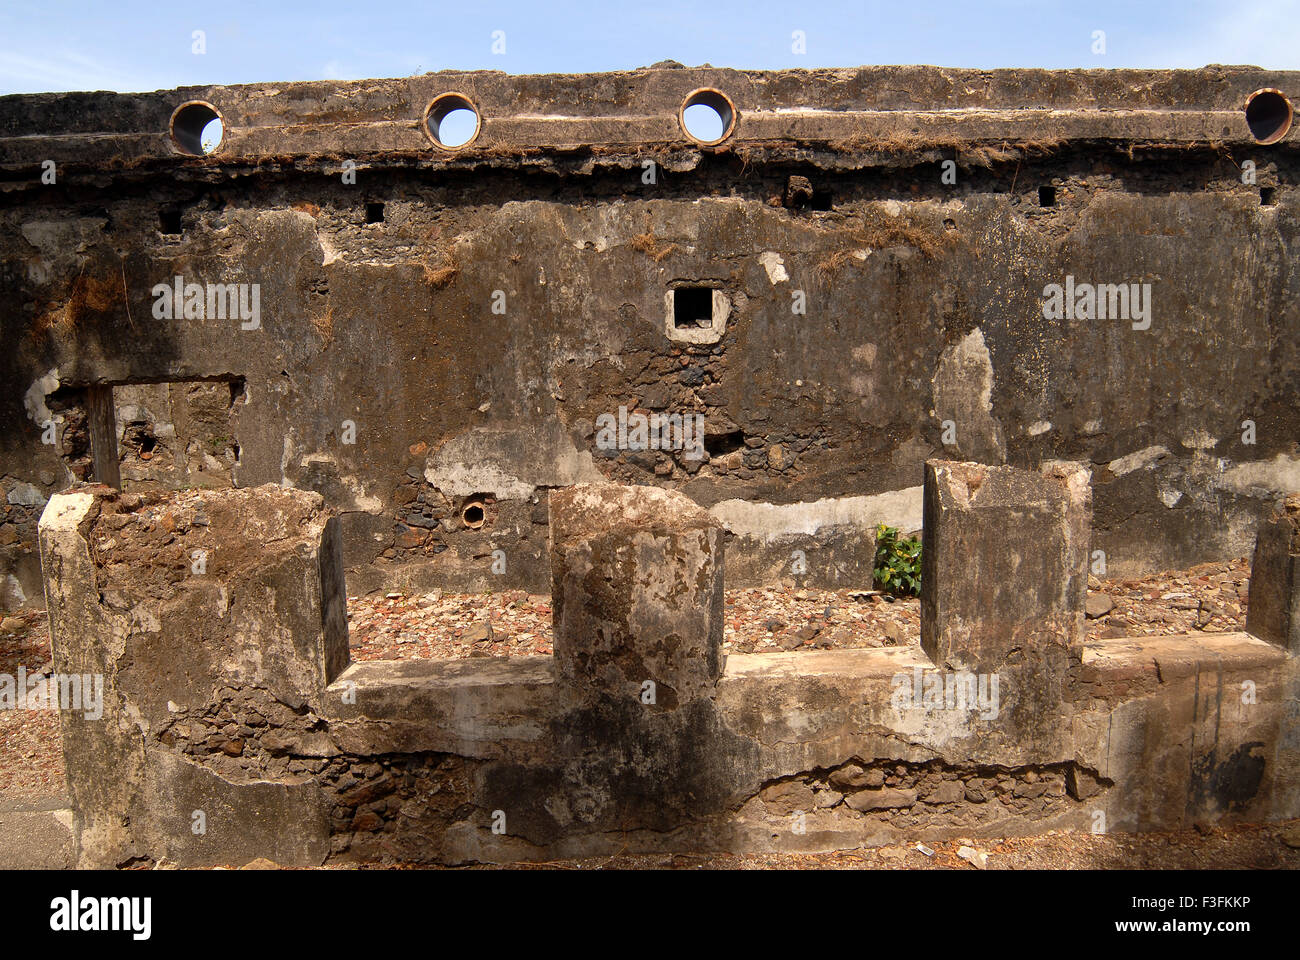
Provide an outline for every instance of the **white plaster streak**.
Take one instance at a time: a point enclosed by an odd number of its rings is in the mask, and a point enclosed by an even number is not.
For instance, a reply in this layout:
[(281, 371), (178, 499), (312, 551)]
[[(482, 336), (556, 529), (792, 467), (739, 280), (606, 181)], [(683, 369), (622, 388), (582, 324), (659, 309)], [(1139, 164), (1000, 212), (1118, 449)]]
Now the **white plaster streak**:
[(814, 535), (824, 528), (839, 527), (870, 529), (883, 522), (908, 533), (920, 529), (922, 520), (922, 486), (917, 486), (876, 495), (826, 499), (790, 504), (774, 504), (736, 499), (719, 502), (709, 512), (732, 533), (770, 543), (787, 537)]
[(1142, 468), (1151, 468), (1162, 458), (1169, 456), (1169, 452), (1164, 446), (1151, 446), (1111, 461), (1108, 465), (1111, 472), (1118, 477)]
[(0, 593), (0, 596), (7, 595), (11, 603), (16, 606), (20, 606), (24, 605), (27, 599), (20, 582), (16, 577), (11, 574), (6, 576), (5, 583), (5, 593)]
[(326, 236), (318, 233), (317, 239), (323, 255), (322, 265), (328, 265), (337, 260), (341, 259), (341, 255)]
[(590, 453), (578, 449), (558, 421), (547, 420), (536, 424), (514, 427), (483, 427), (461, 434), (445, 444), (426, 460), (425, 479), (444, 493), (453, 496), (465, 496), (476, 493), (489, 493), (503, 499), (526, 499), (540, 486), (565, 486), (581, 482), (603, 483), (605, 478), (596, 468)]
[(1218, 488), (1244, 494), (1257, 494), (1261, 489), (1277, 493), (1289, 493), (1300, 489), (1300, 458), (1294, 458), (1282, 453), (1270, 460), (1241, 463), (1226, 470), (1216, 482)]
[(288, 472), (288, 467), (292, 459), (293, 449), (293, 443), (290, 436), (286, 435), (283, 440), (283, 445), (281, 463), (281, 485), (287, 487), (292, 486), (287, 478)]

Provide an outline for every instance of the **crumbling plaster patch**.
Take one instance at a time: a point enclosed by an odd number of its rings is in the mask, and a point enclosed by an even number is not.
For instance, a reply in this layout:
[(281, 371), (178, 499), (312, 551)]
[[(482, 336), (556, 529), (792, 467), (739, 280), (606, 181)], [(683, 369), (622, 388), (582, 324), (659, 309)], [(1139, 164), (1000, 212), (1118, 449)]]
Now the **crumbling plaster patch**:
[(1151, 469), (1163, 458), (1169, 456), (1169, 450), (1162, 446), (1151, 446), (1113, 460), (1108, 465), (1111, 473), (1117, 476), (1122, 476), (1138, 469)]
[(765, 542), (773, 542), (792, 535), (813, 535), (826, 528), (846, 526), (871, 529), (878, 523), (885, 523), (908, 532), (920, 529), (922, 521), (922, 487), (917, 486), (875, 495), (823, 499), (813, 502), (802, 502), (791, 504), (775, 504), (736, 499), (722, 501), (711, 508), (710, 513), (721, 522), (729, 532)]
[(428, 457), (424, 474), (425, 480), (447, 496), (489, 494), (501, 499), (527, 499), (539, 487), (556, 487), (582, 483), (601, 483), (605, 480), (596, 468), (589, 452), (579, 450), (557, 420), (547, 420), (540, 423), (516, 427), (486, 427), (474, 429), (453, 438)]
[(770, 282), (773, 286), (789, 280), (789, 276), (785, 268), (783, 259), (780, 254), (772, 251), (766, 251), (757, 258), (766, 271)]
[(46, 400), (50, 394), (56, 391), (60, 384), (58, 367), (54, 367), (41, 377), (37, 378), (29, 387), (23, 398), (24, 406), (30, 419), (39, 427), (43, 427), (45, 423), (51, 419), (51, 412), (46, 404)]
[(1300, 459), (1279, 453), (1271, 460), (1253, 461), (1236, 464), (1223, 472), (1216, 484), (1219, 488), (1242, 494), (1258, 496), (1262, 489), (1271, 495), (1278, 490), (1300, 490)]
[(992, 394), (994, 375), (990, 354), (982, 330), (977, 327), (956, 343), (943, 349), (933, 380), (934, 414), (941, 424), (950, 420), (955, 426), (955, 451), (963, 458), (1000, 464), (1006, 461), (1006, 449), (1001, 425), (992, 415)]

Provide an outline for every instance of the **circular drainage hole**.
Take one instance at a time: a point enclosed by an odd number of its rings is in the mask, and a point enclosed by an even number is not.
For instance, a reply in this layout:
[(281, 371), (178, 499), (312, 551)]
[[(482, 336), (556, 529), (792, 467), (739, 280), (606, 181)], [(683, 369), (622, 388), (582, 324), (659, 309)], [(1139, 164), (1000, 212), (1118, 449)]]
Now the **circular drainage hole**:
[(191, 101), (181, 105), (173, 112), (170, 122), (170, 133), (173, 143), (180, 152), (194, 156), (202, 156), (215, 153), (224, 138), (224, 126), (221, 116), (211, 104), (201, 101)]
[(466, 527), (473, 529), (481, 528), (484, 524), (486, 517), (485, 508), (483, 503), (479, 501), (472, 501), (466, 504), (462, 511), (462, 519)]
[(444, 149), (453, 150), (466, 146), (476, 138), (481, 128), (481, 117), (476, 107), (467, 97), (457, 93), (448, 93), (438, 97), (430, 103), (425, 112), (425, 129), (434, 144)]
[(1293, 108), (1288, 98), (1276, 89), (1264, 88), (1251, 94), (1247, 101), (1245, 109), (1245, 118), (1251, 134), (1257, 143), (1266, 145), (1277, 142), (1289, 132), (1293, 119)]
[(733, 103), (726, 95), (715, 89), (703, 88), (693, 92), (685, 99), (679, 112), (679, 122), (686, 135), (701, 145), (716, 145), (729, 137), (735, 128), (736, 111)]

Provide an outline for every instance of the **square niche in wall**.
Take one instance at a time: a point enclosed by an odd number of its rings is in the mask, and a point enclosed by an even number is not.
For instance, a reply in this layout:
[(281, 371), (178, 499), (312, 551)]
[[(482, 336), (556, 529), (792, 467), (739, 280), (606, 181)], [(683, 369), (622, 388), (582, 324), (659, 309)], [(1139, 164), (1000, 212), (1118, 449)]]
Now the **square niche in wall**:
[(723, 291), (714, 287), (699, 285), (682, 285), (668, 290), (665, 295), (665, 333), (671, 341), (698, 344), (713, 344), (722, 339), (730, 309), (730, 300)]

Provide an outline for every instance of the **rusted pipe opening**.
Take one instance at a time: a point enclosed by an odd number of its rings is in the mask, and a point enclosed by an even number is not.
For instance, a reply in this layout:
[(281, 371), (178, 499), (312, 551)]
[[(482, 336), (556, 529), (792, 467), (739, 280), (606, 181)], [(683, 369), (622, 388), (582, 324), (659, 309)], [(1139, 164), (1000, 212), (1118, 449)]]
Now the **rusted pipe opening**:
[[(424, 112), (423, 124), (425, 132), (435, 146), (448, 151), (460, 150), (472, 143), (480, 134), (482, 123), (481, 116), (477, 108), (469, 98), (460, 93), (450, 92), (439, 96), (429, 103)], [(472, 128), (467, 123), (472, 115)], [(454, 118), (451, 123), (445, 123), (450, 117)], [(471, 116), (460, 116), (463, 112)]]
[[(737, 113), (734, 103), (723, 92), (710, 88), (699, 88), (687, 96), (679, 109), (679, 123), (686, 136), (698, 144), (705, 146), (712, 146), (723, 142), (735, 131)], [(711, 140), (707, 134), (718, 127), (720, 122), (720, 133)], [(704, 113), (703, 117), (688, 116), (688, 112), (692, 114)], [(708, 116), (710, 110), (716, 117)]]
[(1262, 88), (1254, 92), (1248, 97), (1245, 108), (1245, 118), (1251, 134), (1258, 144), (1265, 145), (1275, 143), (1283, 138), (1290, 130), (1293, 120), (1293, 107), (1287, 97), (1278, 90), (1271, 88)]
[(204, 156), (215, 152), (224, 138), (224, 125), (221, 115), (212, 104), (202, 101), (188, 101), (177, 107), (170, 118), (169, 131), (174, 146), (179, 152), (193, 156)]
[(462, 510), (462, 520), (466, 527), (473, 529), (481, 528), (484, 524), (486, 519), (485, 504), (481, 501), (474, 500), (467, 503)]

